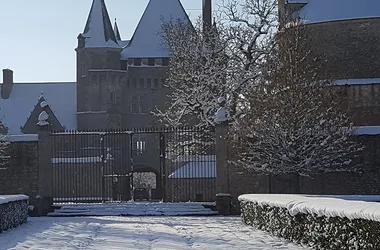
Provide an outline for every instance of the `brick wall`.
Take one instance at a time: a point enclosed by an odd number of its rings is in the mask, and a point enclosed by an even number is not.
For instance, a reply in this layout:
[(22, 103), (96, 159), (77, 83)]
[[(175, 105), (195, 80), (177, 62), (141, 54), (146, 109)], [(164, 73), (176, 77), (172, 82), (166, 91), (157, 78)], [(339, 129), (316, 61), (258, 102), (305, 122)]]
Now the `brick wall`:
[(9, 151), (11, 156), (10, 160), (0, 171), (0, 195), (3, 194), (11, 195), (14, 194), (24, 194), (30, 196), (30, 203), (33, 204), (35, 203), (35, 198), (38, 193), (38, 183), (39, 179), (38, 166), (38, 141), (32, 141), (30, 142), (16, 142), (10, 143), (9, 147)]
[(166, 185), (166, 193), (167, 201), (181, 202), (194, 201), (215, 201), (216, 185), (216, 178), (199, 178), (177, 179), (172, 179), (168, 178)]
[(366, 147), (362, 155), (357, 162), (363, 164), (362, 173), (330, 173), (320, 174), (309, 177), (293, 175), (280, 175), (272, 176), (259, 174), (249, 169), (244, 168), (240, 166), (229, 164), (228, 175), (229, 173), (229, 190), (232, 199), (233, 211), (236, 212), (239, 210), (237, 199), (239, 195), (250, 193), (296, 193), (326, 195), (330, 194), (363, 195), (380, 194), (380, 136), (376, 135), (374, 136), (365, 135), (358, 136), (358, 140)]
[(380, 39), (380, 18), (370, 18), (368, 19), (350, 20), (311, 24), (309, 26), (313, 34), (312, 41), (313, 47), (313, 51), (327, 57), (327, 68), (330, 69), (331, 76), (336, 79), (372, 78), (379, 78), (379, 72), (380, 58), (377, 56), (380, 52), (380, 43), (376, 42)]

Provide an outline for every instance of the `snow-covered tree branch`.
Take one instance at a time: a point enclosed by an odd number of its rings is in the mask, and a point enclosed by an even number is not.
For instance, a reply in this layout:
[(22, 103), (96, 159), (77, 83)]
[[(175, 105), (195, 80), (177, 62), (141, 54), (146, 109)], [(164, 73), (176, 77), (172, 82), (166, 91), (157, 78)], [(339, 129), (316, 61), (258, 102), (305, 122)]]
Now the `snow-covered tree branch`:
[(205, 33), (202, 29), (202, 21), (198, 20), (194, 26), (187, 23), (175, 21), (164, 25), (162, 36), (171, 54), (169, 69), (169, 75), (166, 84), (170, 91), (170, 100), (168, 109), (156, 111), (156, 115), (166, 122), (173, 126), (189, 125), (208, 126), (214, 124), (214, 113), (217, 107), (217, 97), (226, 96), (230, 115), (233, 120), (240, 115), (238, 105), (242, 96), (257, 83), (263, 72), (261, 67), (265, 57), (271, 49), (276, 27), (276, 0), (230, 0), (225, 2), (220, 6), (219, 17), (210, 30)]
[(8, 151), (8, 141), (7, 143), (4, 139), (5, 137), (4, 134), (3, 136), (1, 131), (5, 131), (5, 125), (0, 121), (0, 167), (4, 166), (8, 161), (9, 160)]
[(361, 149), (360, 145), (351, 140), (350, 121), (346, 114), (347, 108), (342, 105), (344, 96), (339, 93), (339, 88), (334, 87), (331, 79), (320, 79), (319, 76), (328, 69), (323, 68), (323, 59), (315, 57), (309, 47), (310, 43), (310, 37), (306, 26), (301, 24), (294, 24), (294, 26), (278, 33), (277, 40), (277, 46), (266, 60), (266, 71), (262, 84), (246, 95), (245, 114), (238, 122), (235, 130), (230, 132), (240, 135), (234, 137), (233, 144), (238, 155), (236, 162), (257, 170), (276, 174), (295, 173), (307, 175), (320, 172), (343, 170), (348, 170), (351, 163)]

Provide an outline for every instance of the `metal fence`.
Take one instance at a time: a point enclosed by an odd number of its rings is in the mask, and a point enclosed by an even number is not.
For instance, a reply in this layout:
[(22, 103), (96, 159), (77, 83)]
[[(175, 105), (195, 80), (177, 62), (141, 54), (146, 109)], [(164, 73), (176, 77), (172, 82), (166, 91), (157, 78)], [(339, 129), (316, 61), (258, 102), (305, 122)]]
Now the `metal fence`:
[(174, 202), (183, 201), (214, 201), (216, 181), (216, 169), (214, 129), (194, 128), (149, 128), (147, 129), (125, 129), (109, 130), (52, 132), (50, 137), (52, 149), (53, 183), (53, 194), (55, 202), (104, 202), (138, 200), (161, 200)]

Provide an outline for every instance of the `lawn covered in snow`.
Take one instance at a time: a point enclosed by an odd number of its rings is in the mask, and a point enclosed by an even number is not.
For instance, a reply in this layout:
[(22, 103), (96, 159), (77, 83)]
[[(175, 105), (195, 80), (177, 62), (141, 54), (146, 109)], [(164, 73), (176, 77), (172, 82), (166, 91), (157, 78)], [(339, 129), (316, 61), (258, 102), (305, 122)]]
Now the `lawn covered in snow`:
[(43, 217), (41, 218), (30, 218), (28, 223), (16, 229), (0, 234), (0, 249), (46, 249), (98, 249), (102, 250), (109, 249), (174, 249), (178, 250), (187, 249), (227, 249), (231, 250), (240, 249), (253, 249), (258, 250), (287, 249), (296, 250), (304, 248), (271, 236), (266, 233), (243, 224), (240, 217), (69, 217), (61, 218)]

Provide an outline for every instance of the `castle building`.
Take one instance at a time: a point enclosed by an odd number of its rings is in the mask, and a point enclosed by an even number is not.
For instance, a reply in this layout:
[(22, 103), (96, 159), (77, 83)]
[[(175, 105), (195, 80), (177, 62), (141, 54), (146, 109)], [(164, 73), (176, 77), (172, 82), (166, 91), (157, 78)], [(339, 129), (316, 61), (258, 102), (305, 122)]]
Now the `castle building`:
[(343, 91), (350, 103), (353, 109), (353, 117), (354, 125), (361, 126), (373, 126), (380, 125), (380, 42), (380, 1), (375, 0), (279, 0), (279, 13), (282, 26), (295, 18), (301, 20), (310, 29), (312, 50), (313, 53), (326, 59), (324, 67), (329, 70), (326, 73), (326, 78), (335, 80), (337, 85), (341, 86)]
[[(76, 75), (76, 82), (44, 83), (13, 83), (13, 71), (9, 69), (3, 70), (4, 81), (1, 85), (0, 112), (0, 119), (10, 134), (25, 134), (36, 133), (36, 126), (38, 115), (42, 110), (41, 101), (48, 105), (48, 112), (52, 129), (82, 130), (89, 129), (126, 128), (162, 126), (151, 112), (158, 108), (164, 108), (167, 101), (168, 89), (164, 86), (169, 60), (169, 52), (162, 38), (162, 25), (166, 22), (175, 21), (190, 22), (187, 14), (179, 0), (150, 0), (130, 40), (123, 40), (116, 22), (112, 26), (106, 6), (105, 0), (93, 0), (84, 31), (77, 36), (78, 44), (76, 50), (77, 60)], [(211, 0), (204, 0), (203, 16), (208, 18), (211, 24)]]

